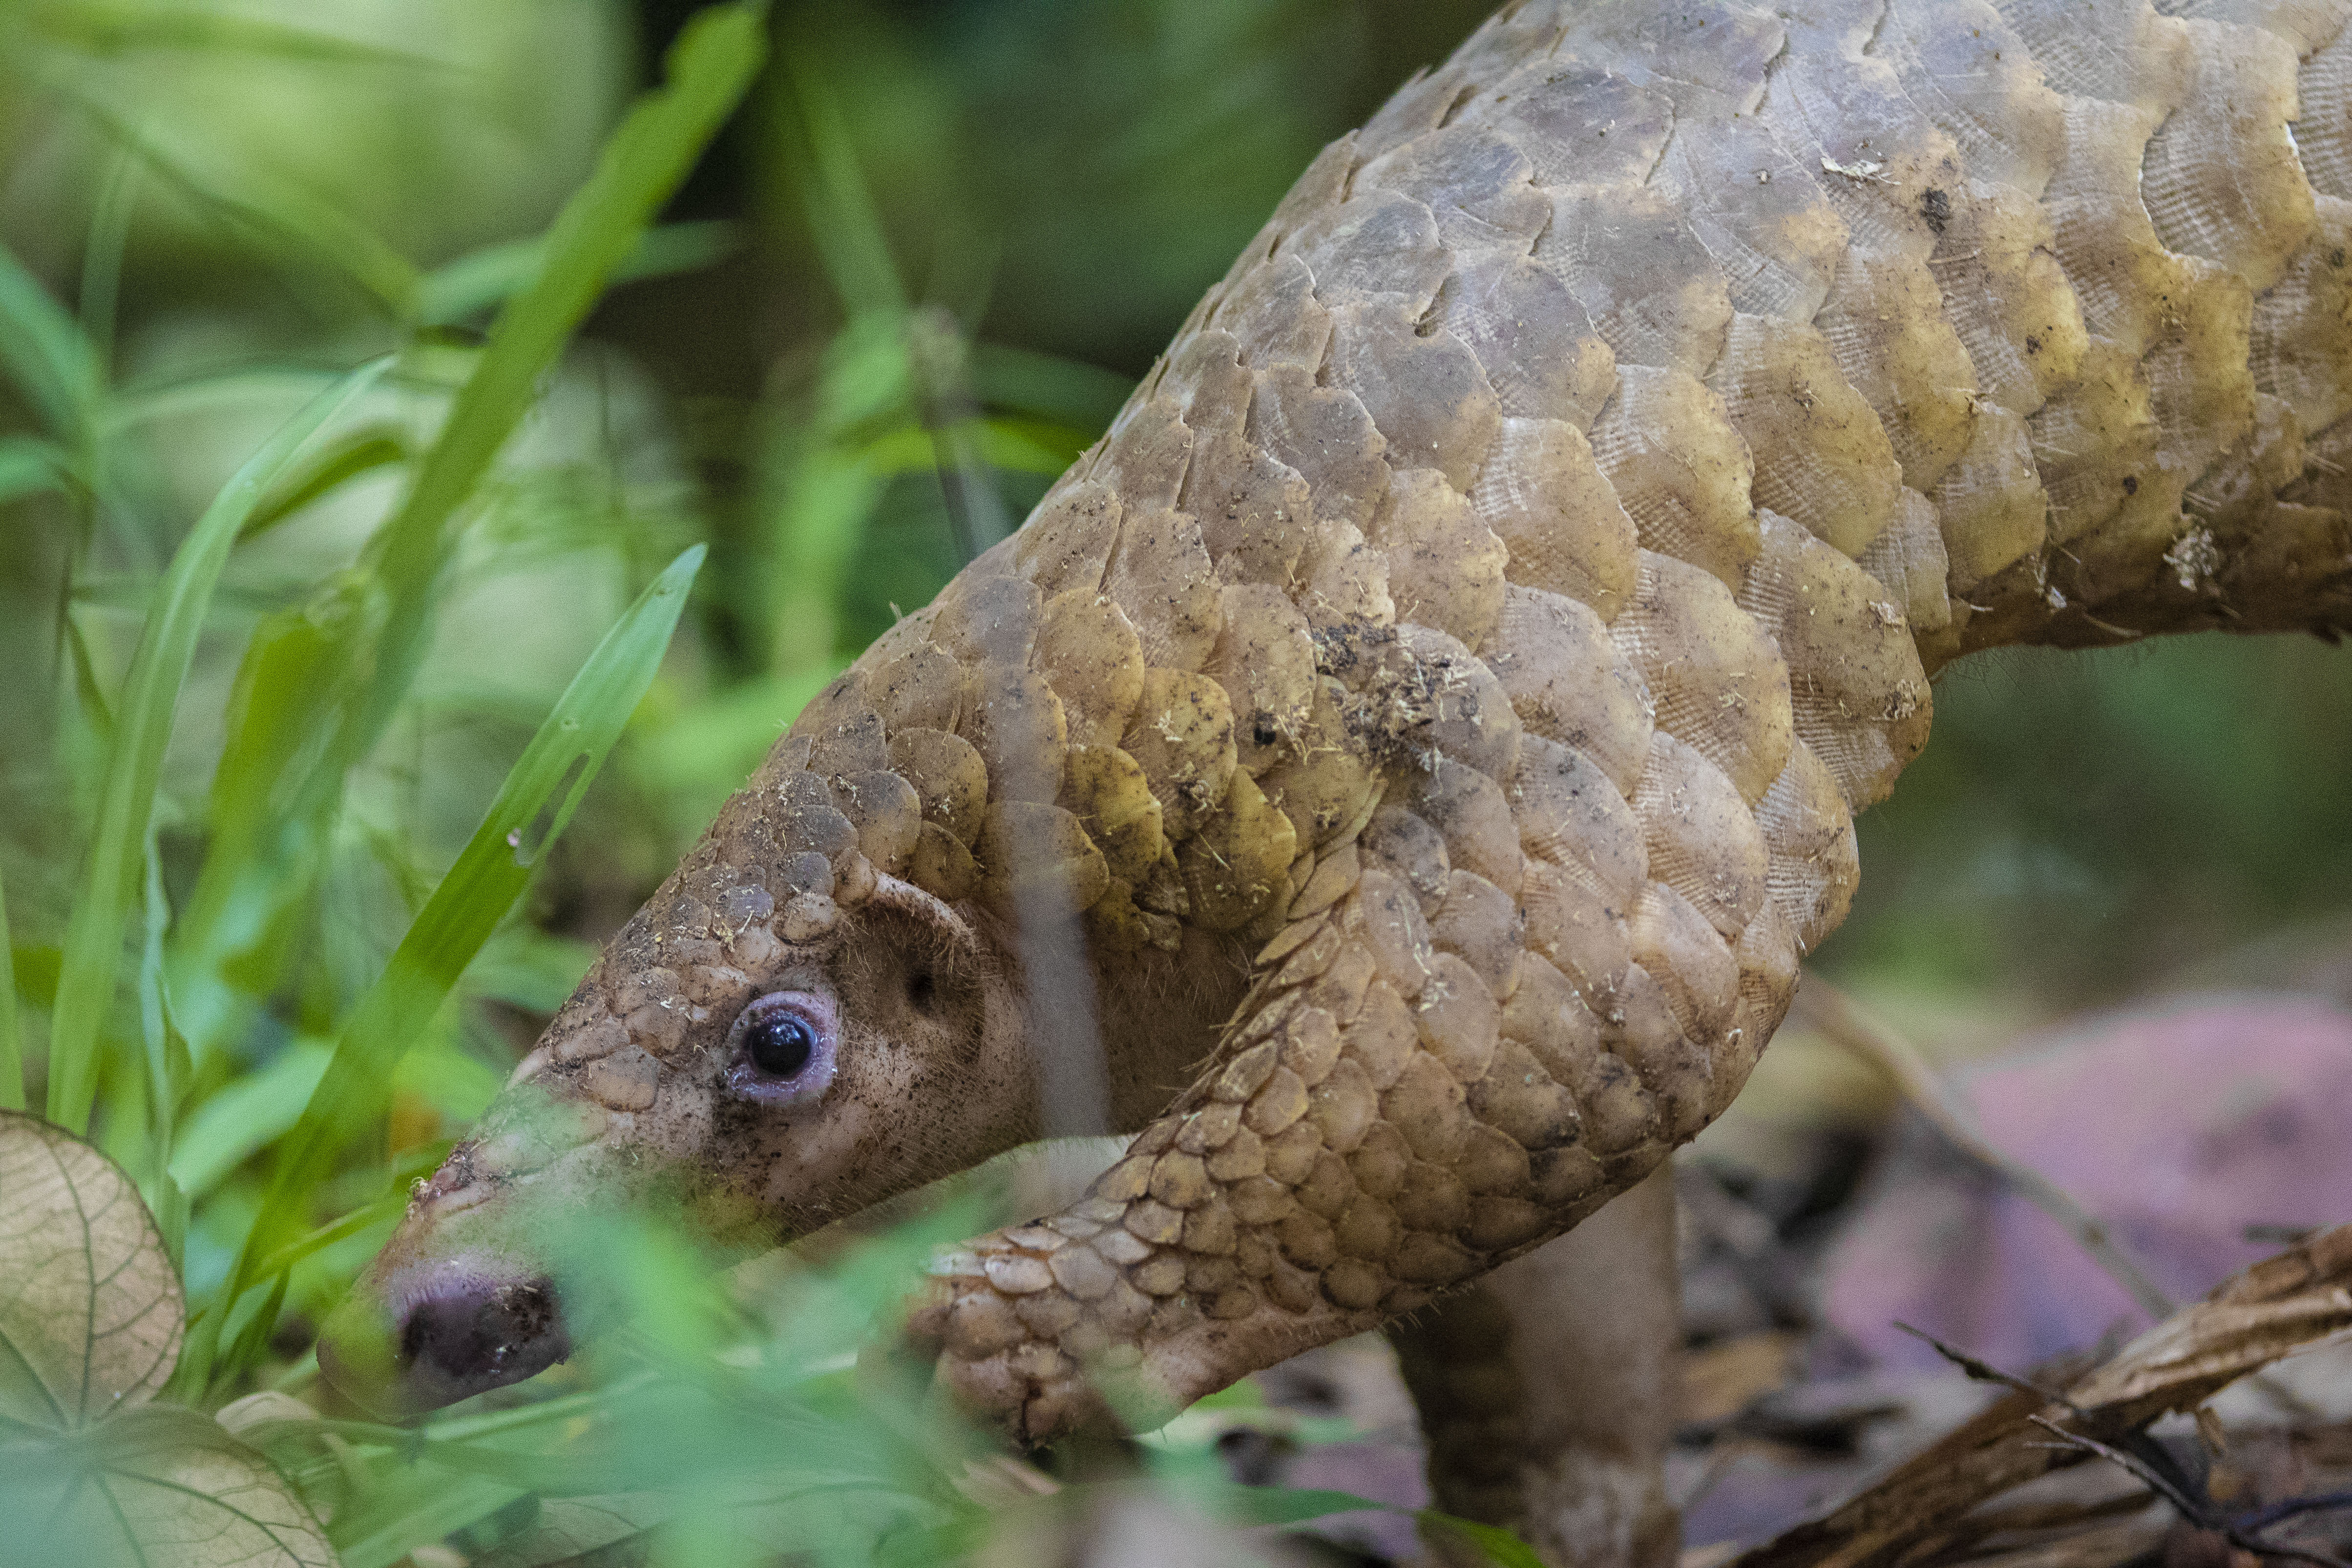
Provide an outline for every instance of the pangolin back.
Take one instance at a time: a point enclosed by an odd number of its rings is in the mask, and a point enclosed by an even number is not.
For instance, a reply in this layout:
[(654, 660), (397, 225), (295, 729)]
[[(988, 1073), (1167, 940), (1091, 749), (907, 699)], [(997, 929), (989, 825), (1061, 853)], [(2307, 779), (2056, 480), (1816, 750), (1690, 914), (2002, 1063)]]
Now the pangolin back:
[(919, 1323), (966, 1394), (1042, 1437), (1083, 1407), (1081, 1362), (1138, 1365), (1160, 1396), (1192, 1396), (1300, 1346), (1386, 1319), (1574, 1225), (1724, 1110), (1785, 1012), (1801, 956), (1843, 916), (1858, 874), (1850, 814), (1883, 795), (1927, 737), (1930, 671), (1963, 651), (2015, 641), (2095, 643), (2192, 626), (2337, 628), (2352, 622), (2343, 488), (2352, 434), (2352, 5), (2254, 0), (1820, 0), (1768, 10), (1723, 0), (1515, 4), (1316, 161), (1092, 448), (1022, 526), (813, 702), (644, 919), (688, 942), (772, 899), (777, 936), (801, 941), (887, 873), (967, 906), (1045, 898), (1080, 911), (1103, 987), (1117, 991), (1125, 958), (1221, 933), (1255, 953), (1246, 997), (1201, 1077), (1071, 1211), (981, 1242), (949, 1267)]

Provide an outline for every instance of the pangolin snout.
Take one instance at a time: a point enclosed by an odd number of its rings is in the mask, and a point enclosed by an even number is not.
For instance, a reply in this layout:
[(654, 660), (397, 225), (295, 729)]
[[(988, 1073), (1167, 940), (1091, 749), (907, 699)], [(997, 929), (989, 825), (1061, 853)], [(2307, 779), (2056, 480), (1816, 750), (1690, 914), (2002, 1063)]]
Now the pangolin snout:
[(572, 1348), (552, 1281), (543, 1276), (517, 1279), (478, 1269), (444, 1267), (408, 1280), (389, 1280), (378, 1299), (390, 1310), (337, 1313), (320, 1338), (320, 1374), (348, 1398), (385, 1416), (409, 1416), (435, 1409), (483, 1392), (523, 1380), (569, 1357)]

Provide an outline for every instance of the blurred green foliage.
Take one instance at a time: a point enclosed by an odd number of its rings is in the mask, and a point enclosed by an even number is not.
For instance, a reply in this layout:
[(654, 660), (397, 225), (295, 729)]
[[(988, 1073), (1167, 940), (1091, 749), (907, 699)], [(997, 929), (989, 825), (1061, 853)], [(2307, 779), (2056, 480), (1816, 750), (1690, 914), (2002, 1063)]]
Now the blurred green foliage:
[[(0, 936), (16, 1005), (0, 1009), (0, 1104), (47, 1105), (122, 1162), (155, 1210), (197, 1316), (176, 1395), (208, 1406), (273, 1383), (305, 1387), (309, 1331), (384, 1236), (404, 1189), (484, 1105), (546, 1015), (805, 698), (900, 612), (919, 605), (1095, 437), (1170, 333), (1315, 152), (1475, 24), (1485, 0), (866, 0), (709, 16), (684, 0), (0, 0)], [(2158, 648), (1969, 662), (1940, 684), (1936, 744), (1863, 829), (1865, 890), (1826, 964), (1865, 987), (2029, 1013), (2115, 997), (2286, 925), (2342, 925), (2352, 901), (2352, 658), (2312, 643), (2205, 639)], [(543, 1488), (433, 1466), (380, 1434), (286, 1428), (273, 1452), (299, 1470), (333, 1436), (338, 1544), (374, 1563), (453, 1530), (480, 1546)], [(918, 1239), (894, 1238), (789, 1354), (754, 1454), (787, 1452), (856, 1400), (807, 1368), (846, 1353)], [(846, 1562), (887, 1528), (946, 1528), (967, 1452), (925, 1449), (912, 1505), (841, 1526)], [(642, 594), (692, 546), (710, 551), (656, 674)], [(700, 1297), (677, 1322), (721, 1322), (665, 1363), (678, 1375), (767, 1332)], [(693, 14), (700, 65), (615, 132)], [(467, 1414), (433, 1441), (559, 1430), (553, 1416)], [(551, 796), (571, 823), (543, 853), (496, 862)], [(334, 387), (350, 398), (307, 443), (288, 423)], [(860, 1474), (911, 1473), (890, 1429)], [(646, 1301), (698, 1272), (646, 1264)], [(637, 602), (627, 650), (596, 651)], [(372, 387), (341, 378), (390, 355)]]

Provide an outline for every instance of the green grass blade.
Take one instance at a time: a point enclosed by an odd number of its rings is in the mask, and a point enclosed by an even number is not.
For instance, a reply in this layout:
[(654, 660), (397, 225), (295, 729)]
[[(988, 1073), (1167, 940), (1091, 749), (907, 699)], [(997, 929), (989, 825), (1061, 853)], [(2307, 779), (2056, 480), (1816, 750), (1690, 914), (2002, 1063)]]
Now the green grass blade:
[(86, 1127), (97, 1082), (99, 1031), (112, 998), (127, 913), (137, 890), (149, 822), (176, 704), (215, 587), (237, 534), (261, 496), (289, 466), (310, 438), (379, 376), (389, 361), (380, 361), (354, 371), (314, 400), (270, 438), (230, 479), (181, 545), (158, 591), (117, 707), (111, 754), (100, 798), (82, 890), (69, 918), (51, 1032), (47, 1109), (50, 1119), (78, 1134)]
[(152, 817), (144, 856), (145, 930), (137, 987), (147, 1075), (145, 1094), (149, 1111), (145, 1169), (139, 1173), (140, 1186), (175, 1269), (182, 1267), (190, 1207), (188, 1199), (168, 1170), (177, 1110), (189, 1077), (187, 1051), (173, 1023), (164, 978), (163, 935), (172, 915), (163, 883), (163, 862)]
[(376, 1115), (400, 1056), (425, 1029), (473, 957), (512, 908), (547, 846), (560, 834), (656, 674), (705, 550), (698, 545), (678, 557), (598, 645), (516, 764), (472, 838), (409, 929), (382, 975), (354, 1009), (322, 1077), (287, 1141), (215, 1321), (257, 1277), (254, 1265), (299, 1234), (310, 1192), (353, 1130)]
[(79, 302), (81, 321), (97, 361), (102, 367), (112, 362), (122, 262), (127, 246), (129, 227), (139, 193), (141, 164), (128, 151), (119, 153), (99, 193), (84, 248)]
[(294, 1126), (325, 1070), (331, 1049), (322, 1043), (298, 1041), (286, 1047), (270, 1063), (235, 1079), (195, 1109), (173, 1150), (169, 1167), (174, 1179), (194, 1198), (204, 1198), (242, 1162)]
[(0, 887), (0, 1110), (26, 1110), (26, 1101), (22, 1062), (22, 1047), (15, 961), (5, 903), (5, 887)]
[(669, 53), (667, 84), (637, 103), (606, 143), (591, 177), (562, 211), (546, 237), (544, 268), (498, 316), (480, 362), (461, 390), (405, 503), (386, 531), (381, 566), (396, 599), (390, 652), (395, 665), (405, 665), (426, 609), (423, 589), (438, 568), (446, 521), (471, 495), (535, 397), (538, 382), (659, 208), (738, 103), (764, 57), (763, 6), (735, 3), (698, 12)]
[(1433, 1529), (1437, 1533), (1452, 1535), (1479, 1552), (1486, 1561), (1504, 1568), (1544, 1568), (1543, 1562), (1517, 1534), (1505, 1527), (1467, 1520), (1432, 1509), (1419, 1511), (1415, 1517), (1423, 1522), (1424, 1533)]
[(432, 57), (257, 17), (242, 17), (206, 9), (174, 9), (89, 3), (44, 7), (35, 13), (35, 26), (51, 41), (100, 57), (149, 50), (238, 54), (322, 64), (387, 66), (439, 72), (450, 71), (449, 63)]
[(505, 307), (400, 508), (371, 544), (368, 568), (328, 585), (310, 605), (275, 618), (257, 633), (239, 680), (214, 804), (213, 837), (173, 960), (183, 1019), (200, 1058), (214, 1040), (235, 999), (220, 975), (232, 957), (246, 953), (300, 900), (347, 770), (369, 751), (407, 692), (425, 647), (436, 576), (450, 547), (450, 525), (532, 402), (540, 382), (609, 279), (637, 254), (647, 225), (748, 87), (764, 51), (760, 6), (738, 3), (700, 12), (670, 53), (667, 86), (638, 102), (606, 143), (598, 165), (541, 241), (530, 245), (538, 271)]
[(385, 466), (406, 462), (411, 454), (401, 427), (389, 422), (352, 431), (319, 454), (306, 471), (290, 476), (287, 486), (260, 503), (240, 538), (240, 543), (255, 538), (348, 483)]
[[(544, 268), (547, 248), (545, 238), (531, 238), (495, 246), (461, 256), (425, 275), (419, 287), (418, 322), (425, 326), (448, 326), (520, 293)], [(667, 225), (646, 230), (611, 274), (608, 283), (614, 284), (700, 269), (726, 257), (738, 247), (740, 236), (736, 225), (713, 221)]]
[(231, 173), (210, 166), (202, 157), (167, 144), (74, 76), (47, 70), (44, 84), (68, 97), (149, 171), (194, 203), (236, 225), (268, 248), (322, 264), (350, 279), (393, 316), (404, 319), (413, 312), (420, 276), (415, 265), (359, 220), (299, 183), (250, 164)]
[(971, 349), (971, 371), (974, 394), (985, 407), (1023, 411), (1055, 423), (1089, 431), (1088, 442), (1106, 428), (1133, 392), (1135, 382), (1125, 375), (1085, 362), (1007, 346), (976, 342)]
[(0, 246), (0, 360), (55, 437), (70, 449), (80, 449), (91, 430), (103, 393), (103, 374), (91, 343), (68, 313), (5, 246)]
[(772, 664), (788, 680), (829, 662), (836, 651), (837, 612), (843, 582), (866, 524), (882, 497), (887, 473), (871, 461), (856, 431), (878, 412), (904, 410), (913, 399), (901, 317), (877, 314), (856, 318), (827, 347), (809, 419), (785, 443), (774, 484), (772, 591), (768, 615), (774, 629)]
[(342, 1568), (390, 1568), (417, 1547), (440, 1542), (445, 1536), (485, 1518), (529, 1493), (485, 1476), (455, 1476), (430, 1470), (412, 1489), (415, 1494), (412, 1507), (364, 1508), (339, 1513), (329, 1533)]
[(47, 443), (27, 436), (0, 436), (0, 507), (33, 494), (67, 492), (72, 463), (67, 454)]
[(795, 102), (807, 161), (799, 182), (811, 233), (831, 281), (852, 316), (873, 314), (903, 315), (908, 308), (905, 291), (845, 120), (815, 62), (793, 55), (786, 58), (787, 73)]
[[(389, 1225), (401, 1217), (410, 1200), (412, 1180), (423, 1179), (434, 1166), (428, 1164), (409, 1181), (396, 1181), (378, 1198), (317, 1228), (306, 1236), (272, 1252), (253, 1270), (257, 1278), (275, 1278), (291, 1270), (295, 1265), (314, 1253), (377, 1225)], [(446, 1141), (432, 1146), (444, 1152), (451, 1145)]]
[(324, 765), (321, 757), (337, 726), (363, 691), (365, 652), (380, 622), (380, 604), (362, 572), (339, 573), (301, 604), (272, 616), (256, 629), (235, 680), (207, 813), (207, 852), (173, 936), (171, 971), (181, 1022), (199, 1062), (223, 1044), (254, 998), (275, 991), (295, 944), (288, 926), (313, 883), (333, 822), (342, 771)]

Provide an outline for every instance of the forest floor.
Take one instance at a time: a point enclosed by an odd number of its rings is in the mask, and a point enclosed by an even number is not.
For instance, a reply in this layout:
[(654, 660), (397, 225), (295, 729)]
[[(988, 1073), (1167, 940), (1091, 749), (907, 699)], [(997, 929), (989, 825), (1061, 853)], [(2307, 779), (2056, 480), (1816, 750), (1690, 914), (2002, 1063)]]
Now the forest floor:
[[(2016, 1182), (1962, 1151), (1860, 1058), (1804, 1023), (1801, 1012), (1776, 1042), (1740, 1107), (1684, 1155), (1676, 1170), (1685, 1348), (1668, 1487), (1683, 1515), (1682, 1568), (1724, 1568), (1854, 1494), (2001, 1398), (2007, 1391), (1957, 1364), (1926, 1337), (2038, 1386), (2063, 1385), (2142, 1333), (2153, 1318), (2066, 1228), (2019, 1193)], [(2238, 971), (2295, 988), (2186, 991), (2016, 1036), (1989, 1023), (1976, 1033), (1998, 1049), (1941, 1052), (1943, 1082), (1996, 1154), (2052, 1181), (2095, 1218), (2153, 1295), (2191, 1302), (2239, 1270), (2352, 1213), (2352, 968), (2332, 941), (2315, 958), (2254, 955)], [(2287, 1358), (2147, 1432), (2210, 1524), (2290, 1513), (2261, 1543), (2342, 1560), (2352, 1548), (2352, 1343)], [(1413, 1411), (1385, 1341), (1368, 1335), (1301, 1356), (1256, 1378), (1264, 1406), (1202, 1411), (1235, 1481), (1347, 1490), (1405, 1510), (1429, 1505)], [(1958, 1529), (1870, 1561), (1994, 1568), (2252, 1568), (2255, 1556), (2162, 1500), (2117, 1464), (2085, 1458), (1990, 1500)], [(1323, 1520), (1282, 1550), (1302, 1562), (1423, 1562), (1410, 1517), (1368, 1511)]]

